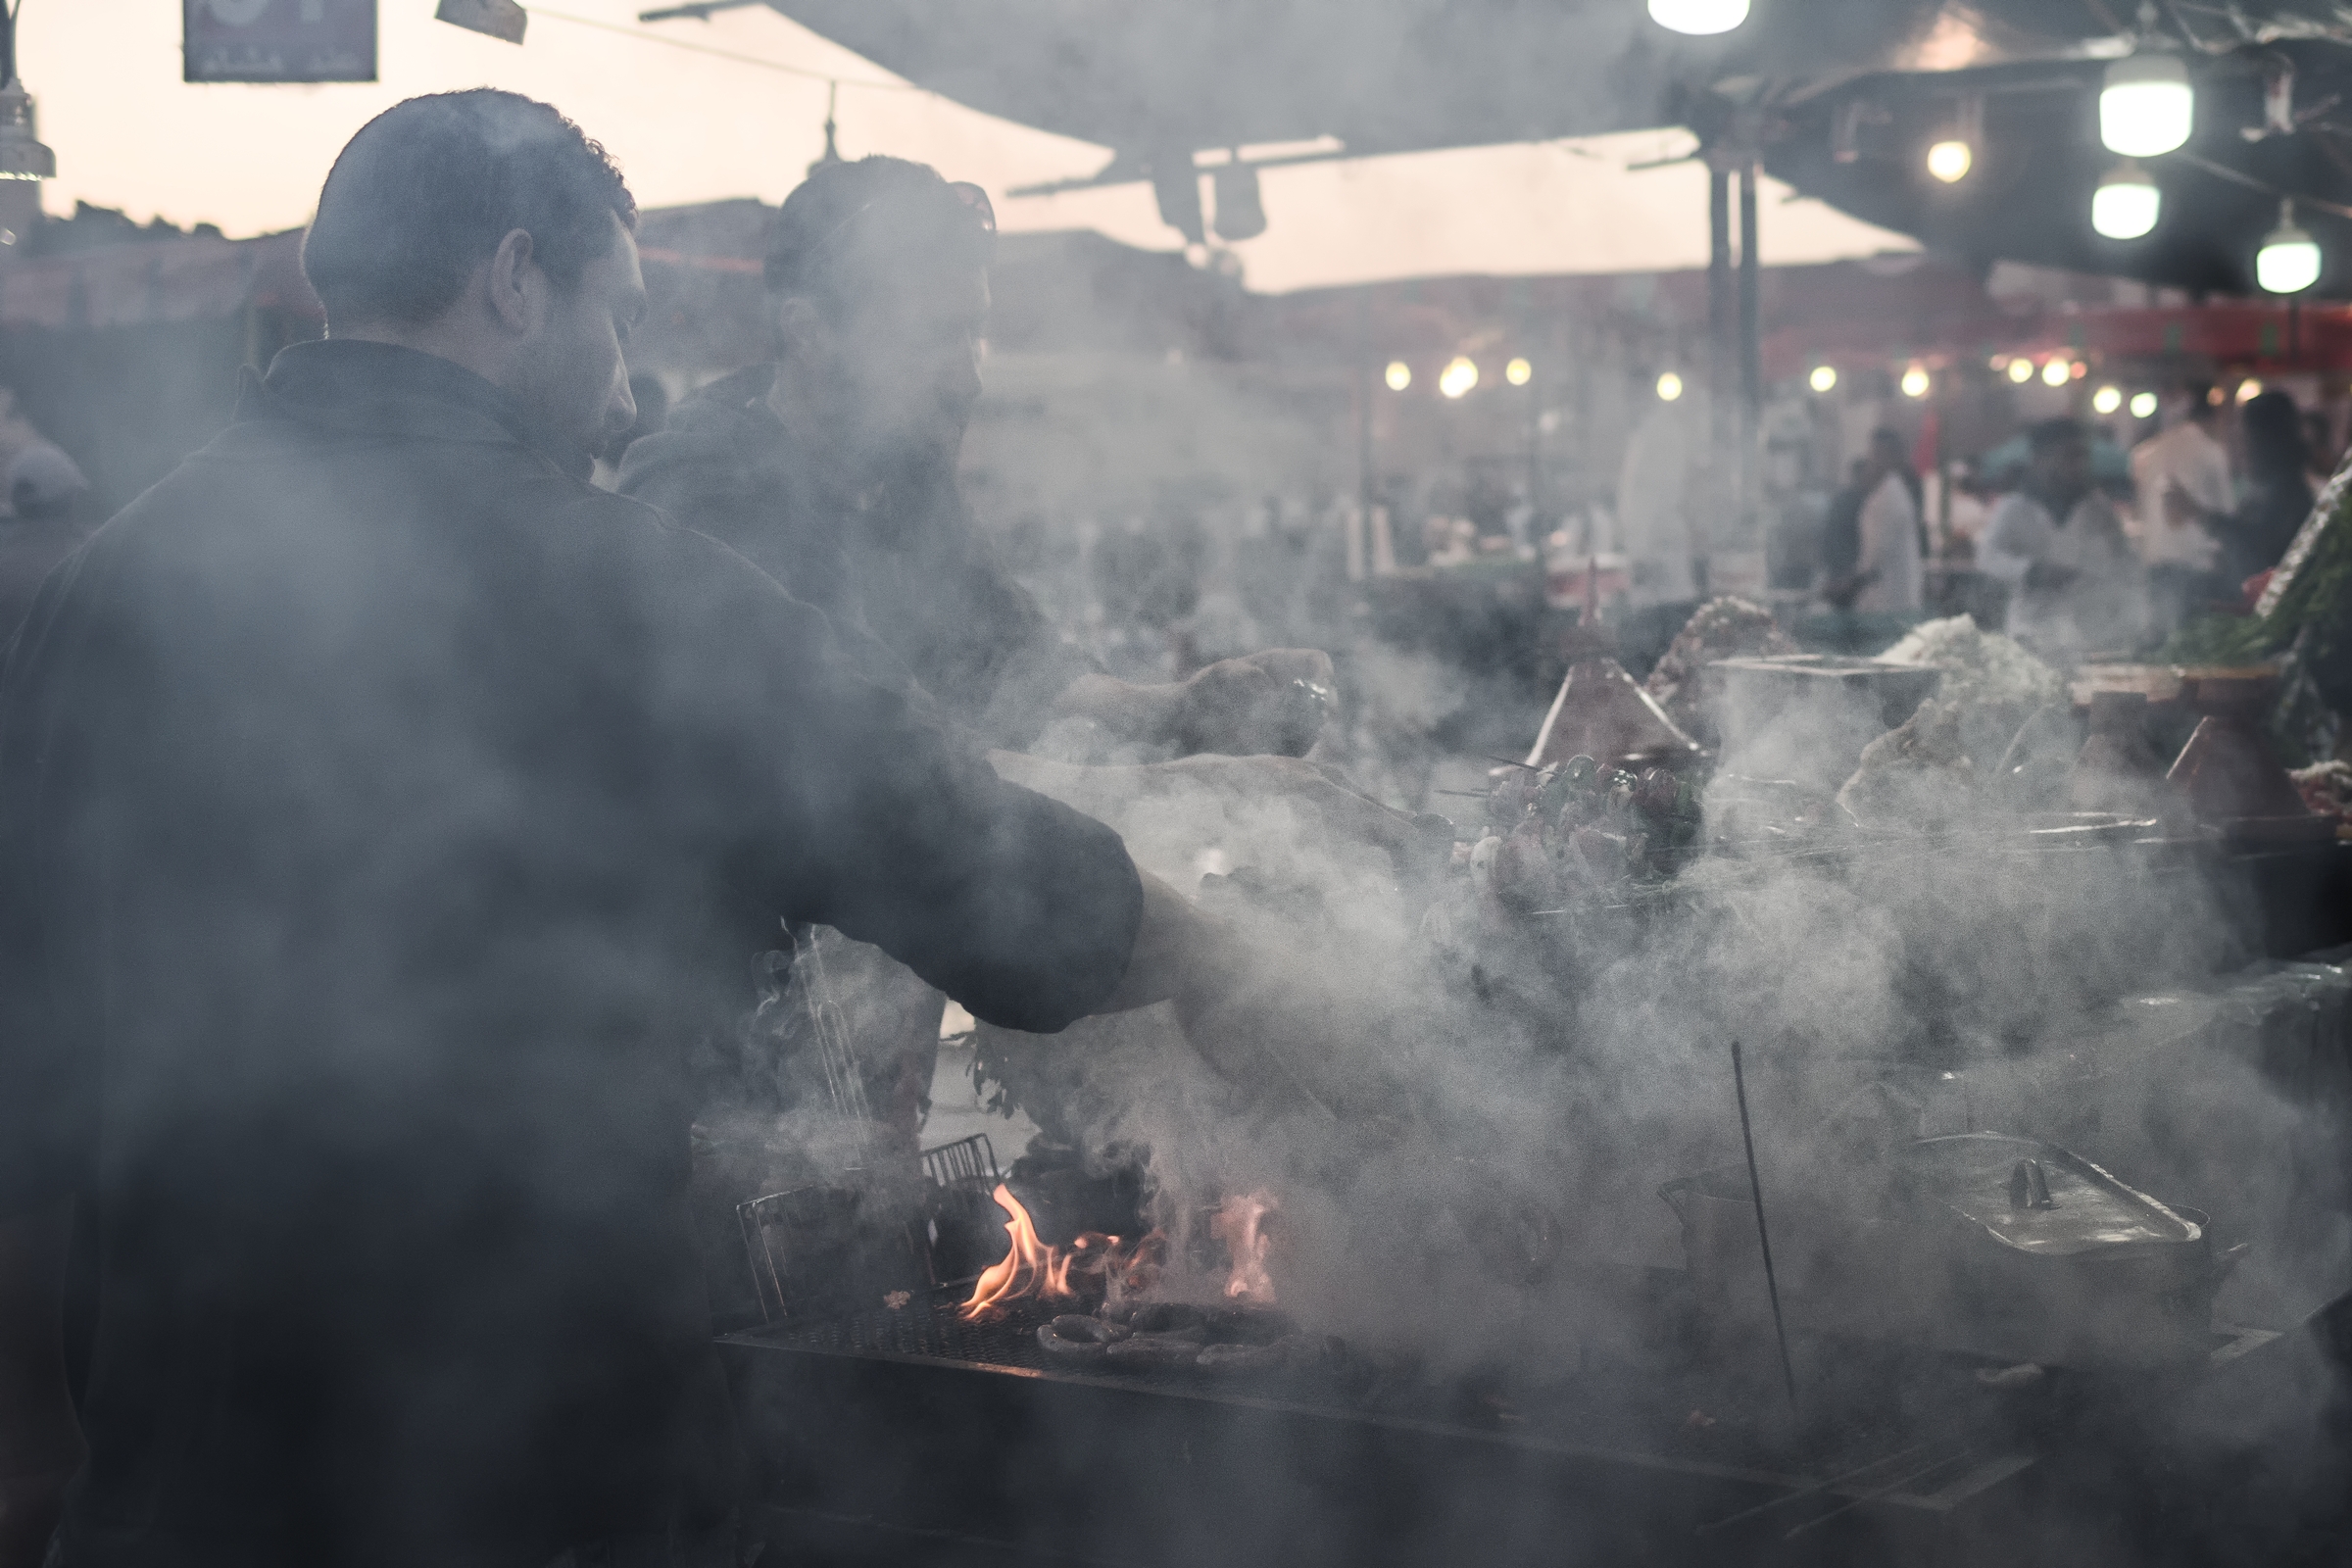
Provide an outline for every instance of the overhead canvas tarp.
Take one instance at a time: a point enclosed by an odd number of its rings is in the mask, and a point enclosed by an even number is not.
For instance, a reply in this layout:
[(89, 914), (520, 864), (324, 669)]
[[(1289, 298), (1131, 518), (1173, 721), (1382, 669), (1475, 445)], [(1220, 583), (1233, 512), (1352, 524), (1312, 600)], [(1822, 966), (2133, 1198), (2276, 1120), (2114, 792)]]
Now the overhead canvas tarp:
[[(180, 83), (172, 54), (110, 49), (101, 17), (87, 7), (35, 7), (24, 16), (24, 58), (62, 168), (47, 197), (54, 207), (79, 198), (183, 223), (211, 220), (234, 234), (294, 227), (304, 223), (334, 150), (370, 116), (405, 96), (490, 83), (561, 105), (614, 152), (647, 208), (749, 196), (778, 202), (821, 150), (829, 81), (839, 80), (840, 146), (850, 156), (882, 151), (927, 161), (994, 191), (1095, 173), (1113, 150), (994, 118), (908, 85), (782, 17), (759, 8), (652, 28), (635, 24), (636, 0), (572, 0), (563, 13), (538, 11), (524, 47), (433, 22), (427, 5), (384, 8), (378, 83), (303, 89)], [(1265, 234), (1234, 247), (1251, 288), (1280, 291), (1427, 274), (1600, 272), (1689, 269), (1705, 263), (1704, 173), (1695, 163), (1638, 170), (1632, 166), (1687, 154), (1692, 138), (1673, 131), (1418, 153), (1264, 171)], [(1170, 251), (1182, 242), (1159, 219), (1150, 186), (1141, 183), (999, 203), (1006, 230), (1095, 229), (1126, 244)], [(1760, 251), (1767, 266), (1835, 260), (1907, 245), (1891, 234), (1768, 191)]]

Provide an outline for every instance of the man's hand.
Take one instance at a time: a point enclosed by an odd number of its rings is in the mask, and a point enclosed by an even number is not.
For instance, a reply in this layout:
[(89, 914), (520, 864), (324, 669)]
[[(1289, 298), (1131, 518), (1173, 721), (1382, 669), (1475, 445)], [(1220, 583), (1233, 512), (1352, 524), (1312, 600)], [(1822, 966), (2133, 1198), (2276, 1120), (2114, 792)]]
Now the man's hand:
[(1302, 756), (1313, 746), (1336, 693), (1336, 678), (1329, 656), (1317, 650), (1273, 650), (1210, 664), (1184, 682), (1168, 735), (1185, 755), (1202, 754)]

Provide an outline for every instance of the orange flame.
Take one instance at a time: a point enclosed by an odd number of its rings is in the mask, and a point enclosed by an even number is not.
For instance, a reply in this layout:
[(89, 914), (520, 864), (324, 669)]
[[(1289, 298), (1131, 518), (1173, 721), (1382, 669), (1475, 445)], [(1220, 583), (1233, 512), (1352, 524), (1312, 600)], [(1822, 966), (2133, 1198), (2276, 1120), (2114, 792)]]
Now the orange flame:
[(1275, 1293), (1267, 1264), (1275, 1231), (1272, 1222), (1278, 1208), (1271, 1195), (1262, 1191), (1226, 1200), (1211, 1220), (1211, 1236), (1226, 1243), (1230, 1263), (1224, 1294), (1228, 1298), (1263, 1304), (1274, 1302)]
[(1001, 1315), (1022, 1299), (1074, 1300), (1081, 1295), (1078, 1281), (1111, 1291), (1141, 1292), (1156, 1277), (1162, 1239), (1156, 1230), (1133, 1245), (1103, 1233), (1083, 1233), (1066, 1250), (1043, 1242), (1028, 1211), (1004, 1184), (999, 1184), (991, 1197), (1008, 1215), (1009, 1250), (1004, 1257), (979, 1274), (971, 1297), (959, 1309), (962, 1318), (974, 1321)]

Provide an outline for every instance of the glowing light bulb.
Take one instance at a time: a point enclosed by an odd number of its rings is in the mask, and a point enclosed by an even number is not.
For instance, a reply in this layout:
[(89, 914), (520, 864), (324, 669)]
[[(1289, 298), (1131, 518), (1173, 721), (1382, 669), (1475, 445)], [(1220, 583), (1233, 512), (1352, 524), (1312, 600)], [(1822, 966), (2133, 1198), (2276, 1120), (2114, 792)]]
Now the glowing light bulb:
[(2242, 404), (2250, 401), (2264, 391), (2264, 384), (2257, 378), (2249, 377), (2238, 385), (2236, 393), (2236, 401)]
[(2054, 357), (2042, 368), (2041, 378), (2045, 386), (2056, 388), (2064, 385), (2072, 378), (2072, 367), (2063, 357)]
[(2022, 384), (2032, 379), (2034, 372), (2034, 365), (2029, 358), (2019, 357), (2010, 361), (2007, 372), (2010, 380), (2014, 383)]
[(1390, 362), (1386, 368), (1385, 377), (1386, 385), (1393, 391), (1401, 392), (1410, 387), (1412, 380), (1411, 368), (1402, 361)]
[(2262, 289), (2275, 294), (2295, 294), (2306, 290), (2318, 281), (2322, 269), (2322, 251), (2314, 238), (2294, 223), (2291, 200), (2282, 204), (2279, 225), (2266, 236), (2256, 257), (2256, 278)]
[(1465, 357), (1457, 357), (1446, 365), (1441, 372), (1437, 388), (1446, 399), (1459, 399), (1475, 388), (1479, 380), (1479, 372), (1474, 363)]
[(2158, 410), (2159, 400), (2154, 392), (2142, 391), (2132, 396), (2129, 407), (2132, 417), (2146, 419), (2154, 416)]
[(1827, 364), (1814, 367), (1808, 377), (1808, 384), (1815, 393), (1828, 393), (1837, 386), (1838, 377), (1837, 368)]
[(1749, 0), (1648, 0), (1647, 11), (1653, 22), (1669, 30), (1688, 35), (1704, 36), (1719, 34), (1738, 28), (1746, 19), (1750, 9)]
[(1531, 362), (1522, 356), (1509, 361), (1505, 368), (1505, 379), (1511, 386), (1525, 386), (1531, 381), (1533, 371)]
[(1931, 388), (1931, 379), (1928, 371), (1923, 368), (1915, 365), (1907, 368), (1900, 379), (1900, 389), (1905, 396), (1915, 399), (1924, 398)]
[(2106, 174), (2094, 191), (2091, 206), (2091, 220), (2094, 230), (2103, 237), (2119, 240), (2138, 239), (2154, 229), (2161, 214), (2161, 193), (2154, 182), (2136, 163), (2128, 161)]
[(2107, 415), (2115, 413), (2124, 404), (2124, 395), (2120, 388), (2110, 385), (2101, 387), (2093, 396), (2091, 405), (2096, 414)]
[(1675, 371), (1669, 370), (1664, 372), (1657, 378), (1655, 389), (1657, 397), (1663, 401), (1671, 402), (1678, 400), (1684, 393), (1684, 383), (1682, 377)]
[(2194, 96), (2184, 62), (2176, 55), (2143, 52), (2108, 66), (2099, 104), (2101, 139), (2108, 150), (2130, 158), (2155, 157), (2177, 150), (2188, 140), (2193, 123)]
[(1973, 151), (1965, 140), (1949, 139), (1935, 143), (1928, 149), (1925, 166), (1932, 176), (1944, 183), (1955, 183), (1966, 177), (1973, 166)]

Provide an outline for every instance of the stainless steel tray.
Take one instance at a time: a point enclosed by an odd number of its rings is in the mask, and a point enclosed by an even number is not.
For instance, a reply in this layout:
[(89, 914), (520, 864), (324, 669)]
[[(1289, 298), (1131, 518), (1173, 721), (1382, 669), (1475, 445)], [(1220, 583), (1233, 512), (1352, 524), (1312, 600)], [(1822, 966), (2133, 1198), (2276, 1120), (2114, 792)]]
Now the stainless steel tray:
[[(2193, 1363), (2211, 1348), (2212, 1298), (2225, 1270), (2213, 1258), (2202, 1214), (2159, 1202), (2058, 1145), (1994, 1133), (1974, 1133), (1906, 1143), (1876, 1165), (1819, 1170), (1801, 1191), (1765, 1193), (1784, 1304), (1792, 1327), (2055, 1365), (2153, 1366)], [(1658, 1191), (1679, 1216), (1694, 1290), (1709, 1312), (1737, 1320), (1769, 1313), (1754, 1210), (1744, 1173), (1719, 1169), (1670, 1183)]]

